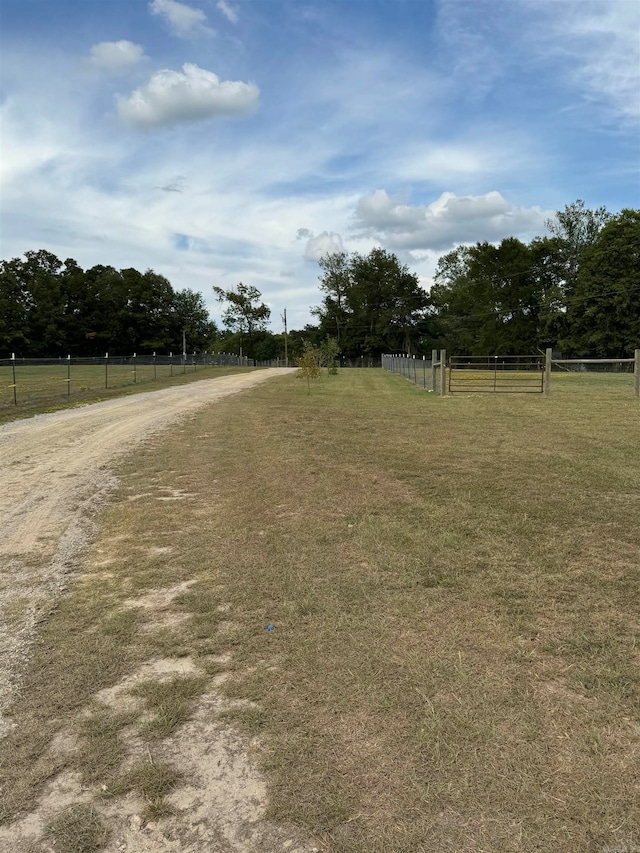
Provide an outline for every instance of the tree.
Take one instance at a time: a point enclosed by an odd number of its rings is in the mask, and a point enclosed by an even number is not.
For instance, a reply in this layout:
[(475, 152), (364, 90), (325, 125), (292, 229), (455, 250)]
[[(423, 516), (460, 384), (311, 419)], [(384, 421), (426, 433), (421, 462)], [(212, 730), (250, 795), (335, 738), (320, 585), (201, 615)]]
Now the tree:
[(335, 336), (341, 351), (347, 355), (378, 355), (386, 350), (404, 350), (411, 353), (423, 331), (428, 301), (426, 292), (420, 287), (418, 277), (401, 264), (396, 256), (377, 247), (367, 255), (338, 253), (324, 258), (319, 262), (322, 269), (321, 288), (325, 295), (322, 304), (311, 310), (320, 319), (320, 338)]
[(184, 331), (186, 344), (190, 351), (208, 351), (213, 345), (218, 336), (218, 329), (215, 323), (210, 320), (208, 310), (205, 304), (203, 294), (189, 289), (174, 292), (171, 309), (171, 350), (176, 351), (182, 351), (182, 336)]
[(497, 247), (485, 241), (472, 247), (460, 247), (439, 260), (430, 297), (432, 308), (436, 314), (441, 341), (446, 348), (459, 354), (482, 355), (497, 353), (522, 354), (535, 351), (539, 321), (540, 301), (535, 278), (532, 273), (530, 248), (515, 238), (505, 238)]
[(624, 209), (604, 226), (595, 239), (583, 252), (575, 286), (567, 305), (568, 337), (561, 345), (568, 351), (594, 357), (606, 357), (627, 356), (640, 346), (640, 210)]
[(255, 340), (257, 332), (265, 331), (271, 313), (269, 307), (260, 301), (261, 293), (257, 288), (239, 283), (237, 287), (227, 291), (214, 285), (213, 289), (219, 301), (229, 303), (223, 314), (223, 323), (230, 331), (239, 333), (241, 341), (245, 354), (251, 358), (255, 358)]
[(2, 301), (7, 303), (11, 323), (19, 322), (21, 328), (19, 332), (8, 331), (4, 334), (24, 343), (22, 349), (34, 355), (56, 355), (68, 353), (68, 344), (65, 333), (64, 313), (65, 299), (61, 289), (60, 270), (63, 265), (57, 257), (47, 250), (25, 252), (25, 259), (17, 258), (2, 264), (3, 297)]
[(564, 272), (564, 287), (569, 294), (575, 285), (583, 251), (595, 241), (600, 231), (611, 218), (611, 214), (603, 206), (593, 210), (586, 208), (583, 200), (579, 199), (575, 202), (565, 206), (564, 210), (557, 212), (554, 219), (547, 220), (545, 224), (552, 236), (557, 240), (556, 244), (558, 257)]
[(23, 279), (15, 265), (20, 263), (17, 259), (13, 261), (2, 262), (0, 266), (0, 351), (7, 353), (22, 351), (28, 343), (29, 329), (29, 292)]
[(321, 352), (308, 341), (305, 342), (303, 352), (297, 359), (298, 371), (298, 376), (307, 380), (308, 393), (310, 394), (310, 380), (318, 378), (321, 374)]
[(334, 326), (330, 333), (334, 332), (339, 346), (341, 342), (341, 337), (348, 322), (350, 314), (348, 306), (348, 294), (351, 282), (349, 264), (349, 256), (344, 251), (323, 256), (318, 262), (323, 272), (320, 278), (320, 290), (325, 293), (322, 307), (312, 308), (312, 313), (319, 317), (325, 326)]
[(529, 246), (531, 265), (530, 274), (538, 296), (538, 312), (537, 347), (541, 349), (555, 346), (560, 339), (565, 337), (567, 333), (566, 294), (566, 274), (562, 240), (558, 237), (543, 237), (534, 239)]
[(25, 356), (96, 355), (178, 349), (184, 327), (189, 331), (191, 344), (201, 348), (217, 331), (210, 321), (201, 295), (188, 290), (176, 293), (167, 279), (150, 269), (143, 273), (131, 268), (118, 271), (110, 266), (97, 265), (85, 272), (72, 258), (62, 262), (51, 253), (41, 250), (26, 252), (24, 257), (0, 262), (0, 348)]
[(329, 375), (337, 373), (337, 369), (336, 360), (340, 350), (337, 339), (327, 336), (319, 348), (320, 362), (321, 366), (326, 367)]

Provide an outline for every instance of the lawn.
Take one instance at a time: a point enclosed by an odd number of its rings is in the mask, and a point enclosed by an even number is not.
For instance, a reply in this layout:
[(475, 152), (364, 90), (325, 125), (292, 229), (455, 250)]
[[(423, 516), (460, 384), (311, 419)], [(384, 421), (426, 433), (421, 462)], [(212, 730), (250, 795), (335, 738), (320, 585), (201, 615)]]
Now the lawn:
[(204, 378), (212, 378), (238, 372), (246, 372), (247, 368), (217, 367), (186, 363), (182, 365), (160, 364), (109, 364), (105, 367), (105, 363), (87, 364), (68, 363), (63, 359), (57, 364), (34, 365), (17, 363), (15, 369), (9, 364), (0, 364), (0, 423), (13, 419), (88, 402), (92, 402), (142, 390), (147, 391)]
[[(15, 790), (4, 816), (27, 809), (46, 778), (64, 767), (66, 759), (47, 757), (47, 743), (63, 724), (73, 725), (90, 696), (152, 657), (189, 655), (214, 671), (213, 656), (228, 653), (230, 678), (217, 688), (227, 696), (250, 701), (229, 714), (235, 725), (260, 740), (257, 758), (269, 785), (269, 817), (303, 826), (335, 853), (426, 853), (430, 851), (600, 851), (640, 845), (639, 776), (640, 402), (634, 398), (632, 377), (555, 376), (551, 400), (539, 395), (459, 395), (441, 398), (380, 370), (344, 370), (307, 388), (293, 377), (276, 380), (205, 409), (122, 464), (120, 491), (102, 516), (82, 574), (43, 628), (22, 696), (14, 710), (21, 725), (5, 744), (4, 767)], [(184, 618), (169, 626), (145, 625), (146, 614), (122, 610), (124, 600), (185, 581), (194, 582), (175, 604)], [(87, 779), (118, 789), (119, 756), (103, 771), (87, 750), (78, 758)], [(180, 706), (183, 716), (207, 687), (200, 681)], [(131, 713), (109, 719), (111, 733), (132, 722)], [(94, 665), (78, 649), (91, 650)]]

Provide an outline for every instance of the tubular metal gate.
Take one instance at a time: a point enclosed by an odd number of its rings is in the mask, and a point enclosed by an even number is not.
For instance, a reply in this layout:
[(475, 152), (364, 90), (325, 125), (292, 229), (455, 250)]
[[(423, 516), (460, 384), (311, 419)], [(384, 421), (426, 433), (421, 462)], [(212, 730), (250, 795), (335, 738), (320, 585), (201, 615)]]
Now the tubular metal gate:
[(544, 388), (544, 375), (545, 361), (541, 355), (524, 355), (504, 356), (496, 355), (494, 356), (452, 356), (449, 363), (449, 377), (448, 388), (450, 393), (542, 393)]

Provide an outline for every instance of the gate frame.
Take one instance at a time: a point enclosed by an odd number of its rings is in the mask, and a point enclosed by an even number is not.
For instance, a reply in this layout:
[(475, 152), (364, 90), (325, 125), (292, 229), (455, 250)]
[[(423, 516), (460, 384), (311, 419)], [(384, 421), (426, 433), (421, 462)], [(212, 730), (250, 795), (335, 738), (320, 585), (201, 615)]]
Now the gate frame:
[[(549, 386), (545, 380), (546, 374), (545, 366), (539, 353), (535, 354), (515, 355), (469, 356), (451, 356), (449, 360), (449, 373), (448, 390), (450, 394), (461, 393), (545, 393)], [(462, 389), (453, 387), (455, 365), (457, 359), (463, 360), (473, 368), (473, 362), (476, 361), (479, 370), (486, 368), (491, 375), (485, 378), (475, 380), (481, 382), (493, 382), (492, 387)], [(504, 379), (512, 369), (519, 374), (514, 380), (519, 379), (524, 382), (519, 391), (509, 387), (499, 388), (498, 383), (498, 374)], [(527, 372), (534, 374), (536, 381), (528, 379), (524, 380), (520, 374)], [(498, 369), (500, 358), (503, 369), (506, 362), (511, 368), (507, 371)], [(522, 365), (528, 367), (524, 370), (516, 370), (522, 359)], [(535, 363), (535, 370), (530, 368)], [(493, 368), (490, 367), (493, 359)]]

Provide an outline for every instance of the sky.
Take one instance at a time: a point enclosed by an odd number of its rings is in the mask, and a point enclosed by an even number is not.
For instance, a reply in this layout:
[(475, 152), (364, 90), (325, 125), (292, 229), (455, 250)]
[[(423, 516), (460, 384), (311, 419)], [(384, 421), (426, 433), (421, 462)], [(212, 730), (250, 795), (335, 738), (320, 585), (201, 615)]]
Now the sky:
[(514, 236), (526, 241), (546, 233), (545, 220), (577, 199), (612, 212), (640, 206), (640, 0), (125, 0), (0, 0), (0, 258), (9, 259), (40, 248), (77, 261), (85, 269), (97, 264), (153, 270), (167, 277), (175, 289), (199, 290), (216, 320), (222, 312), (211, 287), (231, 288), (239, 282), (257, 287), (272, 311), (271, 329), (280, 331), (285, 307), (290, 329), (313, 321), (308, 309), (320, 303), (318, 258), (331, 251), (368, 253), (376, 245), (396, 254), (428, 290), (440, 256), (459, 245)]

